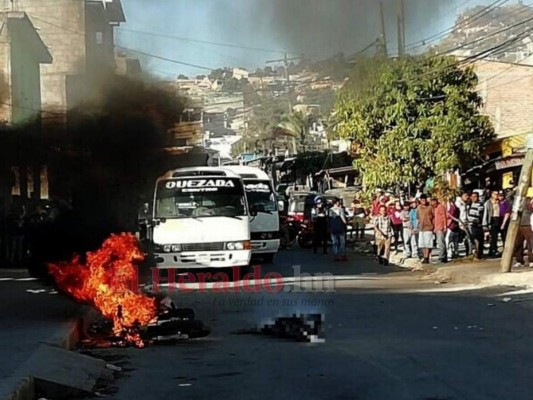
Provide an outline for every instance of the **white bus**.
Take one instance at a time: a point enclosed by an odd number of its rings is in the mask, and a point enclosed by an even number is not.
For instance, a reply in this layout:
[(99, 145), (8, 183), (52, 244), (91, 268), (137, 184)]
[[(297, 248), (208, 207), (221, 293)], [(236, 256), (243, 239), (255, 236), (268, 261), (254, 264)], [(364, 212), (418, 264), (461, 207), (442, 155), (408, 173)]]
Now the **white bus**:
[(252, 247), (252, 253), (261, 257), (267, 262), (272, 262), (279, 249), (279, 217), (277, 197), (271, 179), (265, 172), (258, 168), (245, 166), (224, 166), (223, 168), (232, 172), (238, 175), (242, 178), (244, 184), (248, 205), (254, 210), (257, 215), (251, 220), (250, 224)]
[(156, 181), (154, 196), (152, 238), (156, 268), (221, 268), (250, 265), (251, 249), (249, 222), (250, 214), (244, 190), (242, 179), (236, 174), (218, 167), (197, 167), (179, 169), (170, 171)]

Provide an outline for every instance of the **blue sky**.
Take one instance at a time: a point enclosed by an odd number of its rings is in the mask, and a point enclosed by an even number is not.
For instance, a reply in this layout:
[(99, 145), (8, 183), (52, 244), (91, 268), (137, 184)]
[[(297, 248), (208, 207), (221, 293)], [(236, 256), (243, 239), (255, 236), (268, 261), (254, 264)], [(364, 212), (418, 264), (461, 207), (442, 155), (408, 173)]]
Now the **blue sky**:
[[(280, 58), (285, 51), (323, 58), (342, 51), (348, 55), (364, 47), (379, 35), (377, 0), (122, 0), (127, 22), (117, 29), (117, 45), (149, 54), (209, 68), (228, 66), (240, 66), (250, 69), (265, 65), (266, 60)], [(489, 0), (406, 0), (407, 43), (413, 43), (451, 26), (459, 10), (478, 4), (488, 4)], [(171, 77), (181, 73), (191, 76), (210, 72), (196, 67), (181, 65), (147, 56), (139, 56), (143, 63), (143, 68), (157, 75)], [(386, 12), (390, 48), (394, 53), (396, 46), (396, 0), (384, 0)], [(265, 49), (261, 51), (247, 48), (226, 47), (163, 37), (151, 36), (139, 32), (148, 32), (198, 40)]]

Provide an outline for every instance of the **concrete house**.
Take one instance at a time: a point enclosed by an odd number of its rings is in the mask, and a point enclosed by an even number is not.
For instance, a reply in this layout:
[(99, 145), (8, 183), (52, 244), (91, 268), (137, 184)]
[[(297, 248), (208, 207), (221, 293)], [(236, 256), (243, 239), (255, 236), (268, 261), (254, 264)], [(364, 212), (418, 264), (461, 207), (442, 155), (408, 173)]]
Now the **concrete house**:
[(40, 71), (41, 65), (50, 65), (53, 60), (49, 51), (38, 32), (25, 12), (11, 11), (0, 13), (0, 119), (2, 127), (2, 141), (11, 142), (10, 151), (3, 153), (0, 168), (2, 177), (10, 177), (8, 182), (1, 182), (1, 200), (3, 212), (5, 212), (10, 202), (10, 197), (13, 190), (24, 198), (31, 196), (38, 199), (41, 195), (41, 169), (42, 155), (39, 149), (42, 98), (41, 79)]

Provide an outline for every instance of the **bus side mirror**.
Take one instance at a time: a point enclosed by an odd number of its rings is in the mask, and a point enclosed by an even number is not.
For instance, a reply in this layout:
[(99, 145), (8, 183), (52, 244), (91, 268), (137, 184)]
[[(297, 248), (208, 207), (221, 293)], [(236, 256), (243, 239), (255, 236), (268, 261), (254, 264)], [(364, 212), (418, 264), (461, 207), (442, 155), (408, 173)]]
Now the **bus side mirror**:
[(278, 210), (282, 212), (285, 210), (285, 205), (284, 201), (280, 200), (278, 202)]
[(151, 207), (149, 203), (144, 203), (140, 209), (139, 208), (137, 220), (139, 225), (144, 226), (150, 225), (152, 222), (152, 220)]

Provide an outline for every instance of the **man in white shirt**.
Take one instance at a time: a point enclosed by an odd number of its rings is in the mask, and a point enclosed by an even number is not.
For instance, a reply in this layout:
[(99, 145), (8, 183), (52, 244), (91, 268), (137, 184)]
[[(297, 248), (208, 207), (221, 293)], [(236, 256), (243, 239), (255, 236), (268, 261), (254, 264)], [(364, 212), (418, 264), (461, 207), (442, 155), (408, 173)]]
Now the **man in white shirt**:
[(457, 198), (456, 202), (456, 206), (459, 211), (459, 221), (460, 235), (459, 242), (464, 241), (467, 256), (471, 254), (471, 248), (470, 235), (468, 234), (467, 227), (469, 203), (470, 197), (469, 193), (463, 192), (461, 196)]

